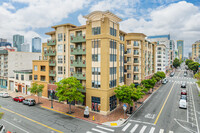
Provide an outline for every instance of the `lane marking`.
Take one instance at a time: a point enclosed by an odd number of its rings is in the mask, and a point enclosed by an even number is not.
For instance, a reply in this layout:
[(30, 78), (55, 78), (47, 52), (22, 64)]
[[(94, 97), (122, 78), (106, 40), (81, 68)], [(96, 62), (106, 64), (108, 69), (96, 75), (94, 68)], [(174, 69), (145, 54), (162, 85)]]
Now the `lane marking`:
[(164, 129), (160, 129), (159, 133), (164, 133)]
[(88, 131), (85, 133), (93, 133), (89, 131)]
[(137, 128), (139, 125), (137, 124), (131, 129), (130, 133), (134, 133), (134, 132)]
[[(187, 128), (179, 123), (177, 120), (178, 119), (174, 119), (178, 124), (180, 126), (191, 133), (192, 133), (196, 132), (195, 133), (197, 132), (192, 130), (188, 128)], [(179, 121), (180, 121), (180, 120), (179, 119)]]
[(169, 133), (173, 133), (173, 131), (169, 131)]
[(17, 128), (26, 133), (30, 133), (29, 132), (21, 128), (20, 127), (13, 124), (4, 119), (2, 119), (2, 120), (11, 125)]
[(154, 133), (155, 127), (152, 127), (149, 133)]
[(144, 122), (136, 120), (128, 120), (131, 121), (140, 123), (152, 125), (154, 126), (156, 124), (145, 122)]
[(92, 130), (100, 133), (108, 133), (94, 128), (90, 129)]
[(45, 127), (55, 131), (59, 133), (65, 133), (61, 131), (48, 126), (39, 122), (25, 116), (15, 112), (6, 108), (2, 107), (1, 106), (2, 109), (17, 115), (22, 117), (28, 120), (38, 124)]
[(112, 129), (107, 128), (100, 126), (96, 126), (96, 127), (106, 130), (113, 132), (115, 131)]
[(122, 130), (122, 131), (126, 131), (127, 129), (131, 124), (132, 123), (128, 123)]
[(139, 133), (144, 133), (145, 130), (147, 126), (143, 126)]
[(175, 83), (173, 83), (172, 88), (171, 86), (170, 92), (169, 92), (167, 97), (164, 102), (163, 106), (162, 106), (160, 111), (154, 123), (156, 125), (157, 122), (160, 116), (165, 105), (168, 99), (170, 94), (171, 94), (171, 92), (173, 89)]

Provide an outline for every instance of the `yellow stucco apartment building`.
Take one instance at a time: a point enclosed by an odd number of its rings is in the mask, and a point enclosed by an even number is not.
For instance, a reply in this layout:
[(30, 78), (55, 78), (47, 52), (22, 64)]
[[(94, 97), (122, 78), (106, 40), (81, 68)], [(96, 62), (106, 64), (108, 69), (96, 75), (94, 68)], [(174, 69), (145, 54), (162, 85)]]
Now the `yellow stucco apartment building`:
[[(44, 43), (42, 50), (43, 60), (33, 61), (33, 78), (34, 82), (46, 84), (43, 95), (44, 97), (48, 97), (48, 91), (52, 88), (56, 89), (54, 83), (71, 76), (75, 77), (81, 82), (84, 87), (83, 93), (85, 96), (84, 102), (80, 103), (76, 102), (77, 105), (88, 106), (91, 111), (97, 112), (106, 115), (118, 107), (118, 102), (114, 92), (114, 88), (121, 85), (133, 83), (138, 84), (144, 79), (150, 78), (155, 69), (155, 55), (156, 45), (145, 40), (145, 35), (141, 33), (125, 33), (119, 29), (119, 22), (122, 21), (118, 16), (108, 11), (95, 11), (83, 17), (87, 18), (86, 25), (78, 26), (69, 23), (60, 25), (52, 26), (54, 30), (45, 34), (51, 36), (51, 40), (47, 40), (47, 44)], [(35, 72), (34, 67), (40, 68), (45, 65), (46, 71), (42, 73)], [(46, 77), (45, 81), (41, 81), (41, 76)], [(36, 81), (34, 78), (34, 76), (38, 77)]]

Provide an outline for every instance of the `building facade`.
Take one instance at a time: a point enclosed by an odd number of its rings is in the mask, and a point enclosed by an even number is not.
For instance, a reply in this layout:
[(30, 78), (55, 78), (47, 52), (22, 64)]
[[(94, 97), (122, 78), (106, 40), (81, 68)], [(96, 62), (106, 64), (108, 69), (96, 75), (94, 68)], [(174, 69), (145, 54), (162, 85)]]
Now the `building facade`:
[(33, 37), (35, 38), (32, 38), (32, 52), (41, 52), (41, 38), (37, 37)]
[(30, 52), (30, 44), (28, 43), (24, 43), (22, 44), (21, 45), (21, 51), (24, 52)]
[(16, 47), (17, 49), (17, 51), (21, 51), (21, 44), (25, 43), (24, 42), (24, 36), (20, 35), (16, 34), (18, 35), (13, 35), (13, 47)]
[[(147, 41), (144, 39), (145, 35), (143, 34), (132, 33), (128, 34), (120, 30), (119, 27), (120, 18), (114, 14), (108, 11), (96, 11), (84, 16), (86, 19), (86, 25), (78, 26), (69, 23), (53, 26), (51, 27), (55, 30), (45, 34), (51, 36), (51, 39), (42, 45), (42, 60), (37, 62), (38, 65), (47, 62), (46, 67), (50, 70), (45, 73), (48, 77), (45, 81), (48, 83), (46, 93), (51, 89), (57, 89), (54, 87), (50, 87), (64, 78), (67, 78), (72, 76), (77, 78), (82, 84), (84, 88), (81, 93), (85, 95), (84, 103), (75, 102), (76, 105), (84, 106), (88, 106), (91, 111), (107, 115), (118, 107), (118, 102), (113, 89), (119, 85), (124, 85), (125, 77), (124, 67), (127, 66), (126, 62), (123, 60), (128, 58), (128, 54), (125, 54), (126, 45), (130, 42), (131, 52), (136, 53), (131, 55), (132, 61), (132, 73), (134, 83), (140, 83), (142, 79), (148, 78), (155, 72), (155, 63), (156, 45)], [(133, 62), (134, 58), (141, 62)], [(38, 78), (37, 83), (43, 83)], [(35, 70), (33, 70), (33, 75), (39, 75), (39, 73), (34, 74)], [(42, 96), (49, 97), (48, 93)], [(136, 42), (137, 46), (133, 43)], [(36, 60), (32, 63), (35, 64)], [(139, 68), (141, 65), (142, 69)]]
[(192, 52), (189, 52), (188, 55), (188, 59), (191, 59), (192, 61)]
[(162, 44), (158, 44), (160, 45), (157, 45), (157, 50), (156, 55), (157, 59), (156, 62), (157, 62), (156, 66), (156, 70), (159, 71), (163, 71), (165, 74), (167, 70), (166, 63), (166, 51), (167, 53), (166, 49), (166, 45)]
[(192, 43), (192, 60), (195, 61), (199, 62), (200, 58), (200, 41), (196, 41), (193, 45)]
[(7, 39), (0, 38), (0, 42), (7, 42)]
[(183, 49), (184, 45), (184, 41), (182, 40), (177, 40), (177, 48), (179, 52), (178, 55), (179, 53), (179, 59), (182, 60), (184, 55), (184, 47)]

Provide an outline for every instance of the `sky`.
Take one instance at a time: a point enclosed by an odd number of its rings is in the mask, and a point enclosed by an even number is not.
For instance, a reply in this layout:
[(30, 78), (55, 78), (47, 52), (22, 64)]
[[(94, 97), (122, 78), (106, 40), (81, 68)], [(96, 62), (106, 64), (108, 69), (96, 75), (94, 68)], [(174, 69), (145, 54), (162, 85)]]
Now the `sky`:
[(178, 0), (0, 0), (0, 38), (7, 38), (12, 44), (12, 36), (15, 34), (20, 34), (25, 36), (25, 42), (31, 43), (31, 39), (37, 36), (42, 38), (42, 42), (46, 42), (49, 37), (45, 33), (53, 30), (51, 26), (60, 24), (69, 23), (74, 24), (78, 26), (82, 25), (86, 23), (86, 20), (82, 17), (93, 11), (99, 10), (104, 11), (108, 10), (120, 17), (123, 20), (120, 23), (120, 29), (126, 32), (144, 33), (148, 36), (153, 35), (170, 34), (172, 40), (184, 40), (184, 56), (188, 56), (188, 52), (191, 52), (191, 47), (194, 42), (200, 39), (200, 0), (184, 0), (186, 1)]

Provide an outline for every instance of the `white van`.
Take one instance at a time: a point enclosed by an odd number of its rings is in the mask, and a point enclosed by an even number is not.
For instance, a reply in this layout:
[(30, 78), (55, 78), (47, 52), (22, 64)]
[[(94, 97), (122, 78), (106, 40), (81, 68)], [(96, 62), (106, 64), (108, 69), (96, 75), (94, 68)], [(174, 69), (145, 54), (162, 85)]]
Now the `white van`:
[(4, 98), (8, 98), (9, 96), (10, 95), (6, 92), (4, 93), (3, 93), (2, 97)]
[(185, 99), (181, 99), (179, 102), (179, 108), (182, 108), (187, 109), (187, 103)]

